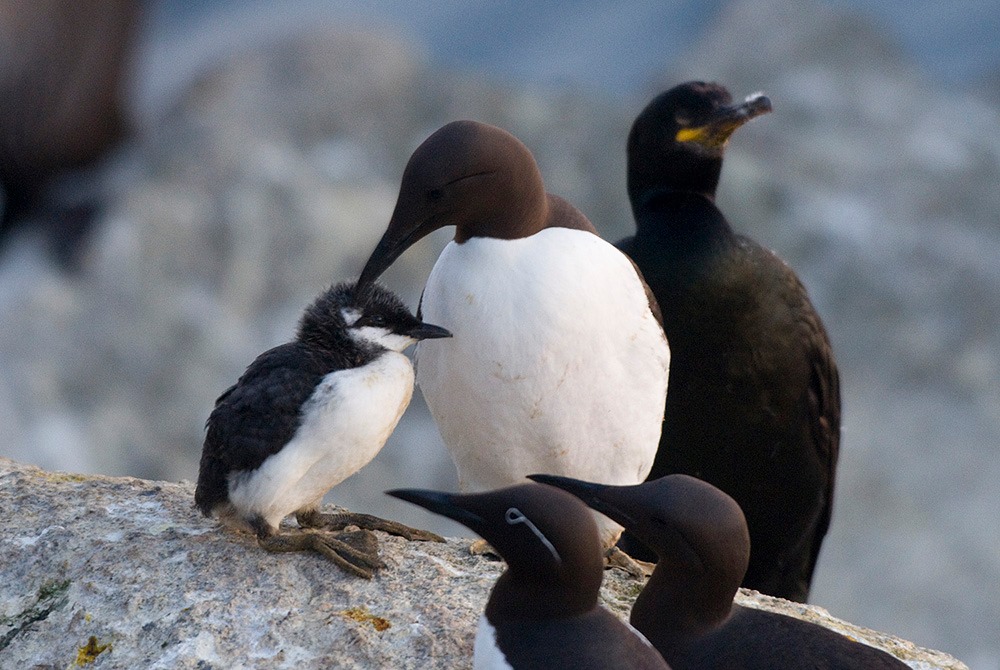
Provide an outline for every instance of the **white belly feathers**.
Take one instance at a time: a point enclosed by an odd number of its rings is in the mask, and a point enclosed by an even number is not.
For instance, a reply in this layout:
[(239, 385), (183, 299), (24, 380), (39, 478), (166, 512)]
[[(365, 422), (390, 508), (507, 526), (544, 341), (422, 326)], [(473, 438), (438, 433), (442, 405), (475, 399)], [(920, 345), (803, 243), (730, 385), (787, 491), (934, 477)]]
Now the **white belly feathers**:
[[(422, 303), (423, 318), (449, 329), (455, 337), (444, 346), (417, 347), (417, 380), (456, 465), (463, 491), (480, 491), (521, 483), (527, 473), (548, 473), (613, 484), (641, 483), (651, 467), (660, 435), (669, 366), (669, 350), (662, 330), (650, 312), (644, 289), (629, 260), (614, 247), (588, 232), (551, 227), (524, 239), (473, 238), (461, 244), (452, 242), (443, 250), (427, 282)], [(604, 523), (602, 534), (610, 527), (617, 536), (617, 525)]]
[(405, 355), (390, 350), (366, 366), (332, 372), (326, 376), (302, 408), (302, 423), (293, 439), (252, 473), (235, 473), (230, 480), (230, 501), (238, 509), (257, 509), (268, 522), (276, 525), (287, 515), (297, 510), (317, 504), (328, 490), (372, 460), (394, 429), (411, 399), (414, 379), (412, 364)]

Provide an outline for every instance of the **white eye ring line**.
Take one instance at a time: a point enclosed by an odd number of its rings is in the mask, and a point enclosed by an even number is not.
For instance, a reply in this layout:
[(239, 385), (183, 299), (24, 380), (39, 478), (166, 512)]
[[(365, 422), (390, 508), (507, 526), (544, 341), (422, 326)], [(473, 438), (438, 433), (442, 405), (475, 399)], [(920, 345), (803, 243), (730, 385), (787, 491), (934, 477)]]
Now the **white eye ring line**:
[(534, 533), (553, 556), (558, 564), (562, 563), (561, 557), (553, 545), (548, 539), (527, 516), (515, 507), (511, 507), (505, 513), (505, 520), (508, 525), (524, 524)]

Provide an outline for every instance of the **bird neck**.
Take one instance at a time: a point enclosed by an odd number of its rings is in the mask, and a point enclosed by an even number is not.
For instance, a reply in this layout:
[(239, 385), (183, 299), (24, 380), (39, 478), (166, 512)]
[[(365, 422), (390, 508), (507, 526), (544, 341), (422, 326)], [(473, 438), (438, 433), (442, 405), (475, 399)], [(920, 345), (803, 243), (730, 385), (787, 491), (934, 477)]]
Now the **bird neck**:
[(695, 574), (691, 571), (677, 570), (675, 566), (667, 566), (661, 561), (634, 603), (630, 617), (631, 624), (646, 636), (655, 647), (661, 651), (682, 645), (707, 633), (725, 623), (732, 613), (734, 607), (733, 600), (737, 587), (726, 586), (727, 581), (705, 573)]
[(517, 620), (572, 616), (589, 612), (597, 606), (598, 594), (602, 575), (598, 573), (596, 579), (578, 574), (576, 579), (557, 577), (550, 574), (534, 577), (526, 575), (518, 575), (509, 568), (497, 579), (486, 607), (486, 617), (492, 623), (501, 620)]
[(647, 238), (657, 243), (655, 247), (665, 253), (673, 252), (682, 257), (696, 257), (701, 253), (709, 253), (733, 243), (735, 234), (722, 212), (717, 208), (711, 196), (696, 192), (667, 190), (646, 193), (639, 201), (633, 200), (633, 210), (637, 225), (637, 236)]
[(714, 200), (722, 169), (722, 155), (704, 155), (692, 153), (690, 149), (676, 149), (664, 151), (656, 147), (650, 150), (643, 144), (634, 144), (629, 147), (628, 157), (627, 190), (634, 209), (658, 194), (670, 192), (698, 194), (710, 200)]

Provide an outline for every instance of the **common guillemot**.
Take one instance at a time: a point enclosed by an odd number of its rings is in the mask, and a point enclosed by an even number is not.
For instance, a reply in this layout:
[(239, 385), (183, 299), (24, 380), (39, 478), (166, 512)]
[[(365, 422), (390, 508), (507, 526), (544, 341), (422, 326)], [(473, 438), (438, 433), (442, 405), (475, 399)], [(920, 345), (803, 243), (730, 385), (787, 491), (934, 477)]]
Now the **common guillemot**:
[[(351, 284), (336, 285), (317, 298), (302, 317), (295, 340), (264, 352), (251, 364), (237, 382), (219, 397), (209, 418), (195, 497), (196, 503), (206, 516), (219, 516), (225, 523), (255, 532), (262, 547), (271, 551), (316, 551), (351, 572), (368, 578), (380, 564), (370, 530), (380, 530), (413, 539), (441, 541), (436, 535), (365, 514), (323, 514), (318, 509), (325, 492), (366, 465), (380, 451), (411, 399), (414, 379), (412, 365), (401, 351), (417, 340), (450, 336), (446, 329), (425, 323), (413, 316), (396, 296), (376, 284), (359, 291)], [(293, 512), (300, 526), (340, 530), (351, 524), (362, 529), (361, 534), (278, 532), (281, 521)]]
[(707, 668), (740, 670), (903, 670), (909, 666), (885, 652), (855, 641), (819, 625), (777, 613), (735, 605), (734, 598), (747, 567), (751, 543), (744, 516), (735, 500), (714, 486), (687, 475), (671, 475), (635, 486), (616, 487), (545, 475), (531, 475), (531, 479), (561, 488), (575, 495), (596, 510), (615, 519), (656, 553), (658, 561), (651, 577), (637, 597), (630, 615), (630, 623), (648, 638), (674, 670), (700, 670)]
[(626, 670), (669, 668), (650, 643), (597, 603), (603, 572), (602, 546), (593, 515), (576, 498), (553, 487), (529, 483), (488, 492), (463, 495), (413, 489), (394, 490), (386, 493), (460, 522), (486, 539), (507, 562), (507, 569), (496, 581), (477, 629), (474, 652), (474, 667), (478, 670), (604, 670), (611, 667)]
[[(417, 148), (406, 166), (395, 210), (385, 232), (361, 274), (359, 285), (375, 279), (414, 242), (438, 228), (455, 225), (455, 236), (440, 255), (428, 279), (421, 302), (421, 315), (455, 334), (446, 347), (417, 347), (417, 381), (456, 465), (462, 491), (483, 491), (519, 483), (530, 472), (545, 471), (623, 484), (642, 482), (651, 466), (659, 438), (667, 386), (670, 355), (655, 305), (640, 275), (627, 256), (600, 238), (584, 215), (566, 201), (546, 193), (535, 159), (525, 145), (503, 129), (472, 121), (456, 121), (438, 130)], [(617, 524), (598, 518), (603, 543), (612, 548), (621, 530)]]

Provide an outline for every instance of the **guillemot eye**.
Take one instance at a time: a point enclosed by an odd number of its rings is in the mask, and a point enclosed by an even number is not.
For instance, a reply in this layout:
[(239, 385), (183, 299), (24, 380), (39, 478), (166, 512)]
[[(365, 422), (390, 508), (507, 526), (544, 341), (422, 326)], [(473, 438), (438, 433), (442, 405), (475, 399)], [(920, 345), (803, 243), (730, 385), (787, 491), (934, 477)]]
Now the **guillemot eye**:
[(443, 189), (437, 188), (428, 191), (426, 195), (427, 199), (431, 201), (438, 201), (442, 199), (444, 195)]

